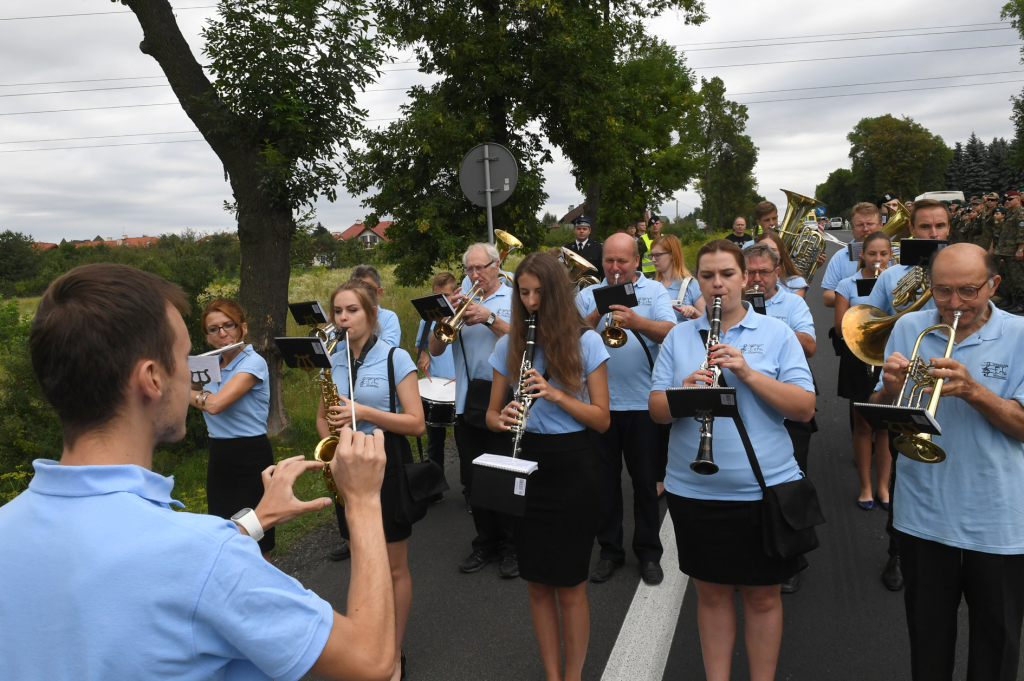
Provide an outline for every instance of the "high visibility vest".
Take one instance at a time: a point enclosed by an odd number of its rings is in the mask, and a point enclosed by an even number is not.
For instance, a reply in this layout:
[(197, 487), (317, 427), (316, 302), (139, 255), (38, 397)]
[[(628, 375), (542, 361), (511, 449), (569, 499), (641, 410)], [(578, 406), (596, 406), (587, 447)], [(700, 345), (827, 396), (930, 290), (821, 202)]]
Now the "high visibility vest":
[(641, 264), (642, 272), (647, 273), (651, 273), (655, 272), (655, 266), (653, 262), (650, 258), (651, 247), (654, 240), (649, 237), (647, 233), (640, 235), (646, 245), (647, 249), (641, 260)]

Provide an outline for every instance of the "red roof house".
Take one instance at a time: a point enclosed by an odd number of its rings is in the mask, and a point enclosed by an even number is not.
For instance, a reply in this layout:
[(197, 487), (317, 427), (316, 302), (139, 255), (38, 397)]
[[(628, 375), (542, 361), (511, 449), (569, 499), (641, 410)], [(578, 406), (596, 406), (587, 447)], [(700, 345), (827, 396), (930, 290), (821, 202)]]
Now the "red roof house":
[(367, 247), (375, 245), (381, 241), (388, 241), (385, 235), (385, 231), (394, 221), (382, 221), (372, 228), (362, 223), (356, 223), (339, 234), (333, 234), (333, 238), (345, 241), (356, 238), (362, 240)]

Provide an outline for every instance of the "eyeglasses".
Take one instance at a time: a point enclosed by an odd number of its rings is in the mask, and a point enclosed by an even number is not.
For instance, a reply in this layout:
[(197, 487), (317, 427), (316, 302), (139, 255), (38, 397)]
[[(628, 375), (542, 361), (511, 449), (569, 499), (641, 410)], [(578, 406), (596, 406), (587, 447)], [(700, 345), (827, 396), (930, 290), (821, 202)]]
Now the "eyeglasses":
[(239, 326), (236, 323), (229, 321), (220, 326), (210, 326), (205, 329), (207, 335), (218, 335), (222, 329), (223, 331), (231, 332)]
[(931, 289), (933, 298), (937, 301), (941, 302), (945, 302), (950, 300), (954, 291), (961, 300), (966, 302), (977, 299), (980, 289), (987, 284), (990, 288), (993, 284), (993, 279), (990, 279), (986, 282), (979, 286), (963, 286), (954, 288), (947, 286), (932, 286)]
[(473, 274), (477, 272), (482, 272), (489, 268), (497, 262), (496, 260), (493, 260), (482, 266), (465, 266), (464, 271), (468, 274)]
[(751, 270), (747, 270), (747, 274), (751, 276), (768, 277), (776, 271), (775, 269), (765, 270)]
[(650, 255), (651, 260), (656, 261), (665, 256), (671, 257), (669, 252), (665, 252), (653, 253), (653, 251)]

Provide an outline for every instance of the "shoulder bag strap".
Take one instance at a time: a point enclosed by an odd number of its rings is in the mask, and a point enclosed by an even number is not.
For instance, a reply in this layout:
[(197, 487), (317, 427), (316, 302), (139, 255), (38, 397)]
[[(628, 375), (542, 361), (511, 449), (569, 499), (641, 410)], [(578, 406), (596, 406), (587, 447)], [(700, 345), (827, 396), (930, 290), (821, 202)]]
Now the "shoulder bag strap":
[[(391, 413), (396, 413), (396, 384), (393, 360), (393, 356), (397, 348), (393, 347), (389, 350), (388, 359), (388, 372), (390, 409)], [(418, 436), (416, 439), (418, 452), (419, 454), (418, 459), (422, 462), (423, 456), (421, 439)]]
[(461, 331), (458, 336), (459, 343), (463, 352), (464, 363), (466, 367), (467, 375), (467, 381), (472, 380), (472, 379), (468, 365), (468, 361), (465, 348), (463, 341)]
[(644, 341), (642, 336), (634, 329), (630, 329), (631, 333), (635, 336), (637, 340), (643, 349), (647, 357), (651, 371), (653, 372), (654, 364), (652, 355), (649, 349)]

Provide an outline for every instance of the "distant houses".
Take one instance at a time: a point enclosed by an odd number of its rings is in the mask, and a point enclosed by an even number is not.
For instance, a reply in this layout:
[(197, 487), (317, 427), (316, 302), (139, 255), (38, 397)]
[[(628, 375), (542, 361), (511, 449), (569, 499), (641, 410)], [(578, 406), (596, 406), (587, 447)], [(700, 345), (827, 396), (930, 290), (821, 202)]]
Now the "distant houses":
[(338, 240), (345, 241), (356, 238), (364, 242), (364, 248), (368, 249), (372, 248), (382, 241), (389, 241), (385, 235), (386, 230), (394, 221), (382, 221), (375, 226), (371, 227), (362, 222), (357, 222), (347, 229), (340, 233), (332, 233), (333, 237)]

